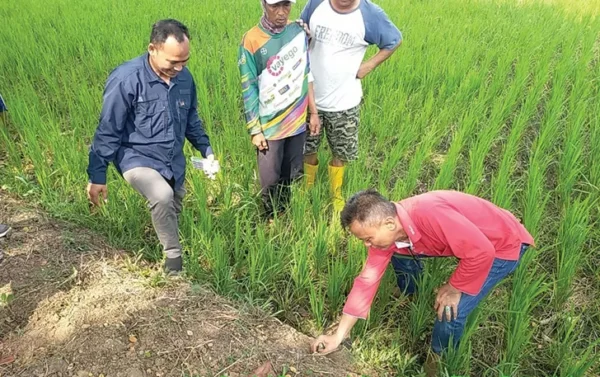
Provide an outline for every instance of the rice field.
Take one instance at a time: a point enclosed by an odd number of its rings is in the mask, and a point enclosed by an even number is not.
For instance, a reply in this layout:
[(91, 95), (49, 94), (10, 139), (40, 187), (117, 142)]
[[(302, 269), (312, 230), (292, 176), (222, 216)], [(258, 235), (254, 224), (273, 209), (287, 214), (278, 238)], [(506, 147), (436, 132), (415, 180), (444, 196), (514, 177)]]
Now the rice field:
[[(539, 248), (528, 253), (516, 273), (497, 288), (472, 317), (461, 346), (444, 360), (445, 375), (498, 376), (600, 376), (600, 232), (596, 227), (599, 214), (600, 162), (600, 0), (377, 0), (404, 33), (404, 43), (397, 53), (364, 81), (359, 163), (349, 166), (344, 191), (346, 195), (371, 186), (396, 200), (432, 189), (456, 189), (487, 198), (518, 215), (536, 239)], [(215, 181), (206, 180), (201, 172), (188, 169), (187, 193), (180, 227), (190, 279), (210, 283), (218, 293), (257, 305), (312, 336), (335, 323), (355, 275), (360, 271), (366, 252), (363, 245), (342, 232), (331, 212), (325, 165), (312, 192), (295, 186), (291, 210), (268, 228), (259, 219), (255, 154), (245, 130), (236, 50), (244, 32), (256, 23), (261, 13), (259, 1), (173, 0), (86, 1), (64, 0), (4, 0), (0, 2), (0, 90), (10, 108), (10, 119), (0, 120), (0, 186), (47, 208), (52, 214), (99, 231), (115, 245), (154, 261), (162, 257), (144, 202), (111, 168), (109, 172), (109, 204), (91, 214), (85, 197), (87, 149), (96, 128), (104, 82), (111, 69), (145, 51), (152, 22), (170, 16), (186, 23), (192, 34), (192, 55), (189, 67), (197, 82), (200, 112), (223, 170)], [(389, 270), (368, 320), (360, 323), (352, 333), (352, 351), (357, 361), (385, 375), (419, 376), (433, 321), (434, 290), (447, 279), (454, 266), (451, 260), (428, 261), (418, 297), (413, 301), (393, 298), (394, 278)], [(297, 18), (305, 1), (300, 1), (291, 12)], [(320, 161), (328, 160), (328, 149), (321, 148)], [(188, 158), (194, 153), (188, 144)]]

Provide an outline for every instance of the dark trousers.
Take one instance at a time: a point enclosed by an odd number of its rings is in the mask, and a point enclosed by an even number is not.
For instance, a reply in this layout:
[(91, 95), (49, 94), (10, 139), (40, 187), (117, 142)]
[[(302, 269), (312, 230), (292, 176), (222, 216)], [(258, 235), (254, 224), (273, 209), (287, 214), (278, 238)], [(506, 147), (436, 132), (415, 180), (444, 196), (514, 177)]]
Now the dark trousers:
[(261, 187), (261, 196), (263, 204), (265, 217), (271, 218), (276, 210), (281, 211), (285, 210), (290, 199), (290, 185), (303, 175), (303, 155), (306, 136), (306, 131), (300, 134), (280, 140), (268, 140), (268, 149), (257, 153), (259, 176)]

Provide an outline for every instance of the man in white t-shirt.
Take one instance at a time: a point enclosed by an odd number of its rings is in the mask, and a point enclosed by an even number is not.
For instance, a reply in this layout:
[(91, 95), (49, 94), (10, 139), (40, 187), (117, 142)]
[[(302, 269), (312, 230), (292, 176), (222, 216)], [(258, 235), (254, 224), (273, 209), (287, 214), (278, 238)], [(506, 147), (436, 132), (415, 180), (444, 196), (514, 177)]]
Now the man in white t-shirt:
[[(329, 167), (330, 188), (332, 193), (334, 210), (338, 212), (343, 208), (344, 202), (341, 193), (345, 164), (356, 159), (358, 155), (358, 138), (359, 108), (362, 97), (361, 80), (392, 55), (402, 41), (402, 35), (381, 8), (368, 0), (309, 0), (301, 15), (302, 19), (309, 27), (312, 38), (309, 51), (310, 55), (317, 109), (333, 155)], [(314, 136), (308, 136), (305, 149), (304, 168), (308, 187), (314, 186), (318, 165), (317, 152), (322, 139), (322, 133)], [(363, 61), (368, 45), (377, 45), (380, 50), (373, 58)]]

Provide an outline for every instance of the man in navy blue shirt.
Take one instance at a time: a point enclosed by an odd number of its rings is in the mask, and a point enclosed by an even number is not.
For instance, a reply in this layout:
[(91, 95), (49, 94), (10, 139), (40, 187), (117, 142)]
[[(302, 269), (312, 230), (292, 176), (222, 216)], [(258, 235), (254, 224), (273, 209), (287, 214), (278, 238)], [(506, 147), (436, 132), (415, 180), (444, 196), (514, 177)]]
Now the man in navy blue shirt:
[(176, 20), (168, 19), (159, 21), (153, 25), (148, 52), (116, 68), (108, 77), (103, 96), (103, 105), (97, 129), (89, 153), (89, 165), (87, 171), (89, 178), (87, 190), (89, 200), (95, 205), (100, 205), (100, 198), (107, 199), (106, 171), (109, 163), (113, 162), (117, 170), (131, 186), (148, 200), (154, 227), (166, 254), (165, 267), (167, 271), (182, 271), (181, 247), (178, 234), (178, 219), (184, 194), (185, 160), (183, 149), (186, 138), (205, 158), (214, 159), (210, 143), (197, 112), (197, 93), (193, 78), (186, 66), (190, 56), (188, 28)]

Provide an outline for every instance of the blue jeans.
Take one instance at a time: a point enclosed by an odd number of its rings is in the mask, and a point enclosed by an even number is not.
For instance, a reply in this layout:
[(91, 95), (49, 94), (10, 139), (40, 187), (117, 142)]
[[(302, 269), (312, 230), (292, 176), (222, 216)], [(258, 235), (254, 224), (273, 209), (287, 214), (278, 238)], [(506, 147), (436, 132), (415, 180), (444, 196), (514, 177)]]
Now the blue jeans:
[[(440, 354), (449, 347), (452, 339), (452, 347), (456, 348), (460, 341), (468, 316), (496, 285), (503, 279), (514, 271), (517, 267), (521, 258), (529, 246), (522, 243), (519, 260), (514, 261), (495, 259), (487, 278), (485, 281), (479, 294), (474, 296), (462, 293), (458, 308), (458, 317), (451, 321), (447, 321), (444, 316), (442, 322), (436, 318), (433, 330), (432, 339), (432, 349), (435, 353)], [(393, 256), (392, 263), (397, 279), (397, 283), (401, 291), (408, 295), (416, 293), (416, 283), (423, 269), (422, 263), (420, 258), (415, 259), (403, 257)]]

